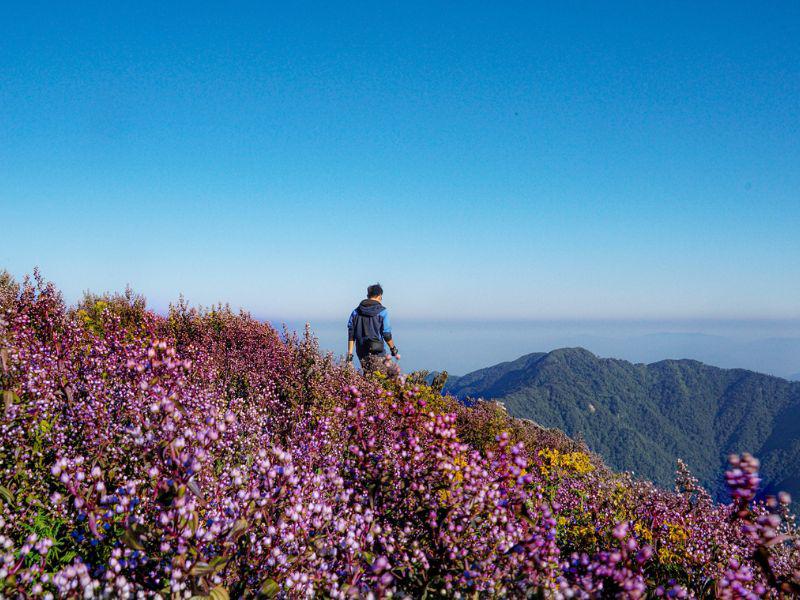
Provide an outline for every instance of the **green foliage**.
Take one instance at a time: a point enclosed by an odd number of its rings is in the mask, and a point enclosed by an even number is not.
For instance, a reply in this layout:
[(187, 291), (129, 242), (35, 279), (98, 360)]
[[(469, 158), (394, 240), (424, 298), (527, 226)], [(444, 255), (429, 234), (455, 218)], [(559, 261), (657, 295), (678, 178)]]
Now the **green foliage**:
[(7, 270), (0, 270), (0, 311), (9, 308), (17, 297), (20, 289), (19, 284), (17, 284), (12, 275)]
[(119, 318), (122, 325), (134, 331), (141, 331), (147, 318), (145, 297), (136, 293), (128, 286), (124, 293), (106, 293), (99, 295), (86, 290), (82, 299), (76, 306), (74, 311), (83, 321), (86, 327), (98, 334), (102, 334), (104, 327), (104, 321), (111, 316)]
[[(75, 544), (69, 534), (74, 524), (65, 518), (56, 516), (43, 509), (34, 516), (32, 523), (22, 525), (29, 534), (36, 534), (39, 539), (48, 538), (54, 542), (45, 558), (45, 572), (54, 572), (70, 564), (78, 554)], [(32, 555), (29, 560), (35, 560)]]
[(403, 382), (380, 371), (375, 371), (370, 376), (381, 388), (392, 393), (396, 396), (401, 394), (406, 390), (411, 389), (415, 394), (418, 401), (422, 401), (425, 411), (437, 414), (443, 414), (457, 411), (459, 407), (458, 401), (453, 396), (442, 396), (441, 388), (437, 389), (425, 383), (427, 372), (423, 371), (412, 373)]
[(719, 475), (728, 454), (751, 449), (762, 457), (762, 471), (768, 490), (781, 488), (800, 498), (800, 383), (743, 370), (725, 370), (689, 360), (669, 360), (647, 365), (612, 359), (602, 359), (578, 347), (528, 355), (516, 360), (470, 373), (445, 386), (445, 391), (472, 403), (472, 398), (501, 399), (512, 416), (530, 419), (546, 427), (560, 429), (572, 437), (581, 436), (613, 469), (628, 470), (666, 487), (673, 483), (676, 460), (681, 458), (717, 498), (724, 498), (724, 485)]

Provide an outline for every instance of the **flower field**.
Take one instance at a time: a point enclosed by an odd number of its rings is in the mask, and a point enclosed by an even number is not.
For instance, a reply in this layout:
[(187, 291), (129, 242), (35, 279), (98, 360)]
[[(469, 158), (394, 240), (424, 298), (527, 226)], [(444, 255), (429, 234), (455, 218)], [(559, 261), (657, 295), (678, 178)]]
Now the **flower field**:
[(582, 445), (555, 431), (509, 417), (499, 405), (482, 402), (468, 408), (395, 367), (366, 378), (319, 351), (313, 338), (293, 336), (223, 307), (199, 311), (179, 302), (163, 317), (149, 311), (134, 294), (90, 297), (72, 309), (65, 306), (57, 290), (37, 277), (18, 286), (6, 278), (0, 287), (0, 388), (4, 402), (0, 424), (0, 597), (298, 598), (302, 597), (365, 598), (501, 597), (586, 598), (609, 597), (788, 598), (800, 595), (800, 548), (787, 494), (757, 500), (759, 462), (749, 455), (733, 456), (726, 477), (733, 502), (716, 504), (680, 464), (674, 492), (611, 471)]

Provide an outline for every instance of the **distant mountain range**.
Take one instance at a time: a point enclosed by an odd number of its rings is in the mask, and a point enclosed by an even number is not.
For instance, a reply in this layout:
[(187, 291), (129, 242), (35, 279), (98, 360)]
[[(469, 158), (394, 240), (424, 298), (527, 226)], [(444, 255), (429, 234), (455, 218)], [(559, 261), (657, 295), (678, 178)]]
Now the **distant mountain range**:
[(634, 364), (624, 360), (600, 358), (582, 348), (565, 348), (546, 353), (527, 354), (518, 359), (448, 379), (444, 391), (464, 401), (480, 398), (501, 400), (512, 415), (536, 421), (543, 426), (559, 428), (572, 436), (579, 436), (613, 468), (632, 472), (666, 487), (672, 487), (677, 458), (682, 458), (706, 488), (719, 499), (724, 499), (723, 470), (729, 453), (748, 451), (761, 458), (765, 491), (787, 490), (800, 500), (800, 383), (741, 369), (722, 369), (691, 360), (666, 360), (649, 364)]

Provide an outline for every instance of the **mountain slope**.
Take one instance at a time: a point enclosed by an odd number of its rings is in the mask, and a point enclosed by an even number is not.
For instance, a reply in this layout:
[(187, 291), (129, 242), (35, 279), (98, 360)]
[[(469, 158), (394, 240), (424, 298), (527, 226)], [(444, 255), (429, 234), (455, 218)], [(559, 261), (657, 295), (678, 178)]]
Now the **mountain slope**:
[(765, 487), (785, 489), (800, 497), (800, 383), (740, 369), (721, 369), (691, 360), (667, 360), (647, 365), (612, 359), (603, 359), (582, 348), (565, 348), (546, 353), (536, 353), (467, 374), (446, 385), (445, 391), (465, 401), (478, 397), (502, 400), (512, 415), (531, 419), (547, 427), (556, 427), (573, 436), (580, 436), (614, 468), (628, 470), (668, 487), (673, 483), (676, 460), (682, 458), (706, 487), (721, 498), (724, 485), (718, 474), (728, 454), (748, 450), (762, 459)]

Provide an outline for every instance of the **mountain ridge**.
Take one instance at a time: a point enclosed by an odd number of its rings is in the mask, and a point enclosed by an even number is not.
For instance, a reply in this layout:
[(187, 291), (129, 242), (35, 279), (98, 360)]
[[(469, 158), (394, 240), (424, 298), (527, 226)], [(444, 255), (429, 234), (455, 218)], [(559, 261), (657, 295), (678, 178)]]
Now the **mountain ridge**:
[(718, 473), (728, 454), (748, 450), (762, 458), (766, 492), (778, 486), (800, 496), (800, 383), (744, 369), (722, 369), (691, 359), (667, 359), (651, 363), (636, 363), (614, 358), (602, 358), (579, 346), (526, 354), (517, 359), (474, 371), (446, 383), (443, 390), (470, 404), (476, 397), (502, 401), (513, 416), (531, 419), (544, 426), (560, 428), (571, 436), (579, 435), (614, 468), (628, 470), (666, 487), (671, 486), (677, 459), (681, 457), (711, 492), (722, 499), (724, 487)]

